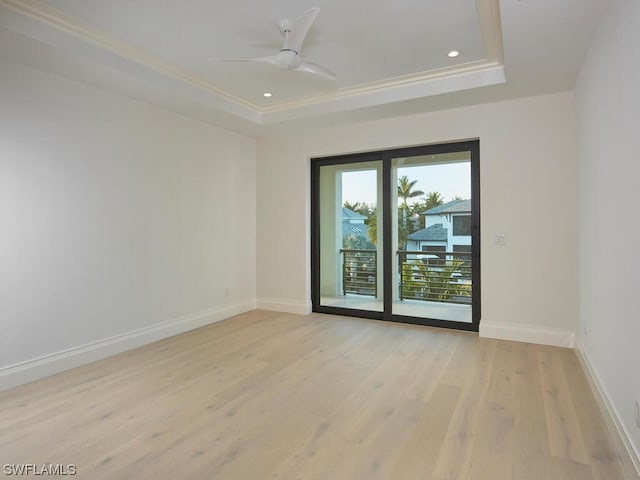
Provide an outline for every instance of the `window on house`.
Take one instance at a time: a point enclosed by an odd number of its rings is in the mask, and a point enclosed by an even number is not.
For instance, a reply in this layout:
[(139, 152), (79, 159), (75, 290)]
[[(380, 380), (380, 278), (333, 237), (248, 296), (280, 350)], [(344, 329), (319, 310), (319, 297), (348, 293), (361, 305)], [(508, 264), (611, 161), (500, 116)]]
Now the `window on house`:
[(453, 217), (453, 236), (467, 236), (471, 235), (471, 215), (457, 215)]

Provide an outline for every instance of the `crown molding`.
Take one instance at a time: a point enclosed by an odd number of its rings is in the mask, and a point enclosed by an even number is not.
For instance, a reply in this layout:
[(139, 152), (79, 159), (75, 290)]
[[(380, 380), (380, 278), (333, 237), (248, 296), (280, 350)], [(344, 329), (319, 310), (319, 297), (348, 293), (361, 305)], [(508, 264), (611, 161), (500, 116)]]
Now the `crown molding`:
[(421, 75), (418, 80), (399, 82), (395, 84), (387, 85), (383, 88), (360, 88), (321, 97), (302, 100), (288, 103), (282, 109), (277, 106), (262, 113), (262, 124), (268, 124), (314, 116), (348, 111), (406, 101), (437, 95), (504, 83), (506, 79), (503, 65), (483, 63), (475, 68), (469, 69), (461, 69), (454, 73), (448, 72), (442, 75)]
[(48, 25), (88, 43), (119, 56), (143, 65), (158, 72), (209, 91), (214, 94), (225, 97), (230, 100), (254, 109), (258, 109), (256, 105), (220, 89), (214, 85), (156, 56), (107, 34), (88, 27), (71, 17), (67, 16), (36, 0), (0, 0), (0, 5), (4, 6), (17, 13), (21, 14)]
[(278, 103), (262, 109), (263, 113), (270, 113), (310, 105), (314, 105), (333, 100), (344, 100), (352, 96), (372, 94), (389, 89), (394, 89), (419, 85), (431, 81), (469, 73), (483, 71), (501, 66), (495, 62), (491, 62), (484, 60), (454, 66), (456, 67), (445, 67), (438, 69), (386, 79), (382, 81), (368, 83), (359, 85), (349, 88), (339, 90), (336, 92)]
[(5, 11), (6, 15), (1, 15), (0, 25), (33, 38), (116, 68), (133, 75), (140, 75), (151, 80), (182, 85), (205, 94), (205, 107), (219, 110), (246, 120), (256, 125), (261, 125), (409, 100), (501, 83), (505, 83), (501, 26), (498, 0), (475, 0), (486, 59), (355, 86), (324, 94), (286, 101), (262, 107), (221, 89), (211, 82), (146, 51), (135, 47), (108, 34), (92, 28), (37, 0), (0, 0), (0, 12)]
[[(131, 45), (103, 32), (93, 29), (37, 0), (0, 0), (0, 9), (4, 8), (14, 15), (1, 15), (3, 26), (47, 43), (56, 42), (65, 48), (74, 49), (74, 44), (68, 40), (73, 39), (81, 44), (76, 49), (86, 52), (97, 60), (104, 60), (107, 65), (111, 64), (114, 57), (129, 64), (129, 69), (142, 67), (154, 73), (205, 92), (218, 101), (216, 106), (231, 113), (258, 123), (260, 119), (258, 106), (222, 90), (211, 83), (157, 56)], [(67, 37), (61, 39), (60, 34)]]
[(504, 59), (503, 42), (500, 10), (498, 0), (476, 0), (476, 7), (478, 14), (479, 24), (486, 58), (488, 62), (493, 62), (504, 66)]

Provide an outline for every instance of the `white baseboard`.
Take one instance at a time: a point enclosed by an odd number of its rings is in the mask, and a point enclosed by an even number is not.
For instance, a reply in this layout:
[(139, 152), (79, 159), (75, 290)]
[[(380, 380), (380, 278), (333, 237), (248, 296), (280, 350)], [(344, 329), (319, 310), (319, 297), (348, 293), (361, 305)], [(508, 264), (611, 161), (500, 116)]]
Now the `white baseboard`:
[(0, 391), (20, 385), (101, 359), (116, 354), (222, 320), (255, 309), (255, 301), (249, 301), (244, 303), (214, 308), (132, 331), (27, 361), (0, 369)]
[(614, 407), (611, 403), (594, 369), (587, 353), (582, 345), (579, 342), (575, 351), (604, 419), (610, 437), (615, 443), (615, 447), (619, 454), (623, 467), (626, 480), (640, 480), (640, 453), (635, 448), (626, 429), (620, 420), (620, 417)]
[(548, 327), (491, 322), (487, 322), (481, 320), (479, 330), (480, 337), (506, 340), (571, 348), (575, 346), (575, 333), (571, 331)]
[(311, 313), (311, 303), (292, 300), (282, 299), (258, 298), (255, 306), (259, 309), (304, 315)]

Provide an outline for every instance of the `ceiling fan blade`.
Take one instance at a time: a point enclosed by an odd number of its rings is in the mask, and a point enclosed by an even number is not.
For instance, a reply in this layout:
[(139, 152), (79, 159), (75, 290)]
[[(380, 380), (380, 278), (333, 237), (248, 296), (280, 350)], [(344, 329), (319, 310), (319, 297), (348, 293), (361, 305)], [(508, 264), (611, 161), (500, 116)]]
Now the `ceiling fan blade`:
[(315, 19), (320, 9), (317, 7), (312, 7), (301, 14), (295, 21), (288, 35), (288, 48), (299, 53), (308, 31)]
[(240, 58), (223, 58), (211, 57), (207, 60), (211, 61), (234, 62), (257, 62), (268, 63), (276, 65), (276, 59), (277, 55), (271, 55), (269, 56), (260, 57)]
[(327, 78), (332, 80), (336, 80), (336, 75), (328, 69), (320, 65), (314, 63), (308, 62), (300, 62), (295, 70), (299, 71), (303, 71), (323, 76)]

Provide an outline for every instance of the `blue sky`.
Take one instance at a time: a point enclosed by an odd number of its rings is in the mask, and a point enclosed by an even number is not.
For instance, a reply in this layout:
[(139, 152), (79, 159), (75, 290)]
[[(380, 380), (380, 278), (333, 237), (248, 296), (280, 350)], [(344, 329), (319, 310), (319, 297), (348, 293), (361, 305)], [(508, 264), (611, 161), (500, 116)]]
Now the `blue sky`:
[[(466, 199), (470, 198), (470, 162), (463, 163), (457, 163), (408, 167), (402, 167), (398, 169), (398, 177), (405, 175), (411, 180), (418, 180), (415, 189), (422, 190), (425, 194), (434, 191), (441, 193), (445, 202), (449, 201), (457, 195)], [(376, 173), (373, 169), (368, 171), (344, 172), (342, 178), (342, 191), (343, 201), (354, 203), (359, 201), (371, 204), (376, 204)], [(423, 197), (417, 197), (412, 201), (421, 201)]]

